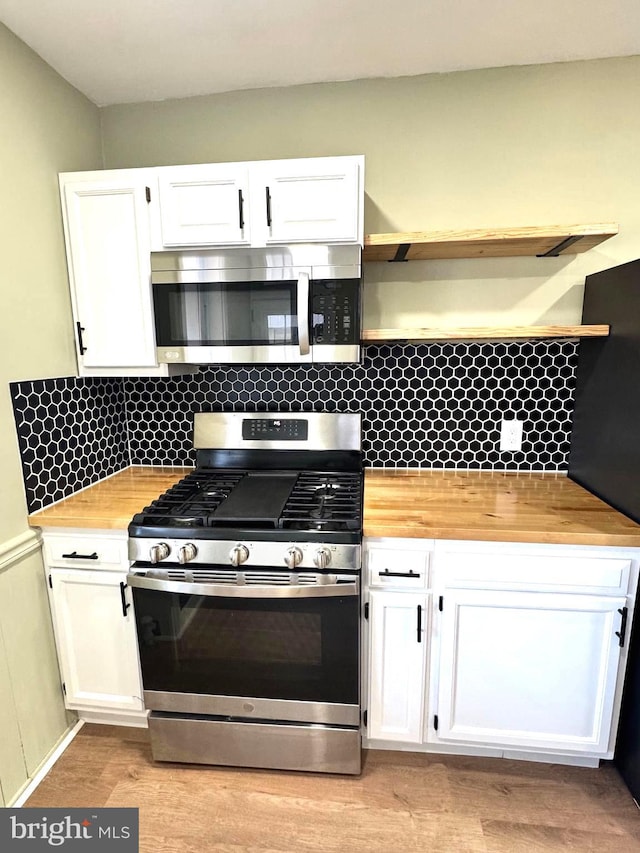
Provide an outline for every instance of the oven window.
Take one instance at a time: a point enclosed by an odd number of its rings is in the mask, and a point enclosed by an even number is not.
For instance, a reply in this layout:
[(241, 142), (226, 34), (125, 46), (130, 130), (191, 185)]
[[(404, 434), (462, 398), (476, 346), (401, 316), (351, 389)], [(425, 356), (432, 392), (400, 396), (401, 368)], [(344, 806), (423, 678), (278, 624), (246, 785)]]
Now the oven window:
[(258, 599), (216, 598), (133, 588), (144, 689), (149, 690), (355, 704), (358, 700), (358, 649), (359, 624), (357, 596), (292, 599)]
[(187, 284), (156, 284), (153, 289), (157, 345), (165, 347), (175, 346), (298, 345), (297, 310), (297, 281), (232, 282)]

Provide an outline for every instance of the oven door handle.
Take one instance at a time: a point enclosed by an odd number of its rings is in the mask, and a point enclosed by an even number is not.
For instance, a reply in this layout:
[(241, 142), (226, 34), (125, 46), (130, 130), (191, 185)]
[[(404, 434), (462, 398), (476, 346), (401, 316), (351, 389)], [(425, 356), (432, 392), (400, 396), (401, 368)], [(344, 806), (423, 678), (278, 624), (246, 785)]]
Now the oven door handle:
[(212, 597), (232, 598), (272, 599), (287, 598), (311, 598), (357, 596), (359, 592), (359, 583), (357, 578), (345, 583), (306, 585), (275, 585), (271, 586), (248, 584), (216, 584), (196, 583), (148, 578), (131, 572), (126, 578), (130, 587), (154, 590), (162, 592), (189, 594)]
[(299, 347), (300, 355), (307, 355), (310, 351), (309, 328), (309, 315), (310, 311), (309, 298), (309, 273), (305, 272), (300, 272), (297, 281), (297, 316)]

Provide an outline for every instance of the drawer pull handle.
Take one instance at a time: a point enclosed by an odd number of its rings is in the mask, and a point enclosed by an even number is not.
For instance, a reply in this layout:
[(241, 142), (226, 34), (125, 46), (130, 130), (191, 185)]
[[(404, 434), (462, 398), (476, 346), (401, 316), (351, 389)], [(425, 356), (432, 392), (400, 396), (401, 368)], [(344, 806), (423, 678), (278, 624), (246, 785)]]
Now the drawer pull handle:
[(62, 554), (62, 559), (72, 559), (95, 560), (99, 560), (99, 555), (95, 551), (89, 555), (83, 554), (79, 554), (75, 551), (67, 554)]
[(122, 611), (123, 617), (127, 618), (127, 612), (131, 604), (126, 601), (126, 594), (125, 592), (128, 585), (124, 582), (120, 582), (120, 591), (121, 597)]
[(618, 610), (618, 612), (621, 616), (621, 620), (620, 631), (616, 631), (615, 634), (619, 639), (619, 646), (624, 647), (627, 623), (628, 613), (628, 609), (626, 606)]
[(386, 569), (379, 573), (379, 577), (386, 577), (419, 578), (421, 574), (414, 572), (412, 569), (408, 572), (392, 572)]

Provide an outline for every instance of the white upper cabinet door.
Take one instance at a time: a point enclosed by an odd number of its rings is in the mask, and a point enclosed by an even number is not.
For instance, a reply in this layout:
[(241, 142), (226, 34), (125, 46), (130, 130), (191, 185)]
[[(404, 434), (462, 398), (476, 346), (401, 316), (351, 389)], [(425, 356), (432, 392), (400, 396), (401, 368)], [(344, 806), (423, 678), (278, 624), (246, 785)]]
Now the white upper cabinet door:
[(76, 343), (80, 368), (157, 367), (150, 280), (150, 234), (146, 184), (144, 177), (120, 178), (66, 182), (63, 174), (61, 181), (68, 264), (76, 329)]
[(620, 652), (616, 631), (620, 631), (625, 597), (609, 597), (448, 589), (443, 600), (438, 705), (438, 741), (462, 741), (469, 744), (575, 752), (604, 753), (608, 750)]
[(126, 574), (117, 572), (53, 569), (50, 571), (52, 612), (62, 675), (65, 685), (67, 706), (71, 708), (109, 708), (115, 710), (137, 711), (142, 709), (142, 704), (135, 621), (130, 605), (123, 613), (123, 607), (131, 603), (130, 590), (121, 587), (126, 581)]
[(265, 243), (318, 242), (363, 243), (362, 209), (363, 203), (364, 157), (337, 157), (265, 162), (256, 168), (251, 187), (254, 212), (255, 232), (261, 226), (266, 229)]
[(164, 247), (222, 245), (247, 245), (250, 241), (248, 181), (248, 171), (245, 164), (220, 164), (161, 168), (157, 170), (158, 178), (162, 243)]
[(401, 592), (372, 591), (370, 595), (370, 657), (369, 680), (368, 733), (370, 739), (416, 743), (422, 743), (424, 697), (426, 693), (426, 662), (429, 631), (428, 597), (424, 594)]

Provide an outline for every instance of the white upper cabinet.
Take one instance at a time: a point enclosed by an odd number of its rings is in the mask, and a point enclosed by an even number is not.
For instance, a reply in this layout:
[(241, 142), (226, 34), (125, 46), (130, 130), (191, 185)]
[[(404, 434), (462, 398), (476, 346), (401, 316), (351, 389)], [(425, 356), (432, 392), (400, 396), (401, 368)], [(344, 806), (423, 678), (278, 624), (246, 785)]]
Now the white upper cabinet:
[(252, 182), (252, 198), (257, 214), (256, 231), (261, 223), (266, 227), (265, 240), (266, 244), (298, 242), (334, 242), (363, 243), (362, 213), (364, 157), (337, 157), (298, 160), (274, 161), (256, 164)]
[(250, 246), (258, 248), (269, 245), (306, 242), (363, 244), (364, 156), (359, 156), (336, 157), (162, 167), (155, 169), (158, 192), (152, 199), (153, 250), (202, 246)]
[(80, 375), (100, 374), (100, 369), (126, 368), (157, 369), (150, 281), (150, 233), (147, 197), (147, 176), (143, 169), (124, 173), (85, 173), (82, 180), (74, 180), (78, 175), (61, 175), (62, 205)]
[(227, 246), (250, 244), (248, 173), (247, 164), (211, 164), (213, 165), (165, 167), (157, 169), (161, 236), (161, 245), (152, 248), (214, 245)]

